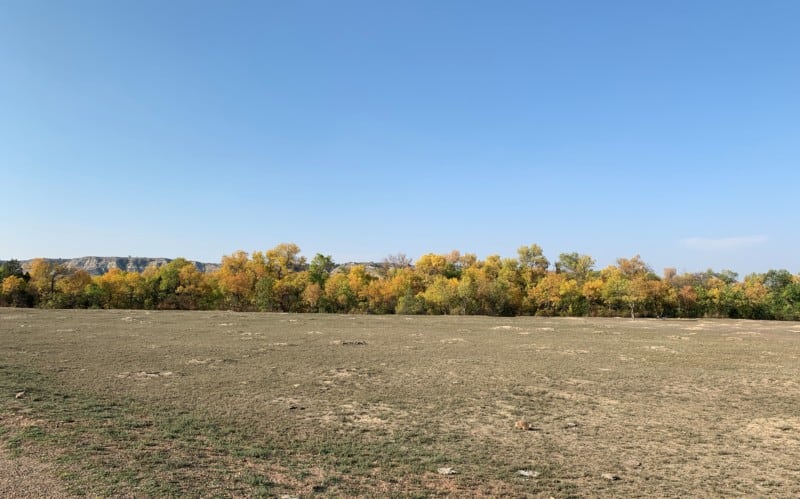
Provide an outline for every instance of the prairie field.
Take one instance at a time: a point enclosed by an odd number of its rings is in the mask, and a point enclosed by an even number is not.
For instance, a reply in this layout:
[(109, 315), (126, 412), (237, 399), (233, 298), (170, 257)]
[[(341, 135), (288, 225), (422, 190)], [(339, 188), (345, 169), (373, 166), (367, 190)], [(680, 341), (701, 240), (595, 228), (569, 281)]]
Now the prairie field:
[(800, 497), (800, 323), (721, 320), (665, 320), (333, 315), (208, 312), (0, 309), (0, 471), (0, 495), (41, 496), (40, 484), (49, 496), (222, 497), (390, 496), (643, 497)]

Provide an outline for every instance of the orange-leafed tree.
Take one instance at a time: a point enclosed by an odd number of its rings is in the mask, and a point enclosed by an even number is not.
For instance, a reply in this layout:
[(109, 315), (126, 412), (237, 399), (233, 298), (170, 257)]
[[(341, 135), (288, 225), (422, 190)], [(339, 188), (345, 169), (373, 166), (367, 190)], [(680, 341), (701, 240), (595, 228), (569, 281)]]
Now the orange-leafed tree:
[(38, 295), (38, 301), (40, 305), (49, 307), (58, 306), (56, 282), (72, 272), (66, 265), (41, 258), (37, 258), (32, 261), (29, 273), (30, 279), (29, 283)]
[(239, 311), (248, 310), (251, 305), (257, 279), (256, 272), (251, 264), (246, 252), (239, 250), (230, 255), (223, 256), (220, 267), (215, 276), (217, 282), (225, 304), (230, 309)]
[(22, 277), (15, 275), (11, 275), (4, 278), (2, 282), (2, 293), (0, 293), (0, 305), (4, 306), (25, 307), (31, 307), (34, 303), (34, 296), (30, 291), (27, 281)]
[(74, 308), (86, 306), (84, 295), (86, 289), (92, 282), (92, 278), (90, 274), (84, 270), (79, 269), (65, 276), (56, 282), (56, 286), (58, 299), (58, 308)]

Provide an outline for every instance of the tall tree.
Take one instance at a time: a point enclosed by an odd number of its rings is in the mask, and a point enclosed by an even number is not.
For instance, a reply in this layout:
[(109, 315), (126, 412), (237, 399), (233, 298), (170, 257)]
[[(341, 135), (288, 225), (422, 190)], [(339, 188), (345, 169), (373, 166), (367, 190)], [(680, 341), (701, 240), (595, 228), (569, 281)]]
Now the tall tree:
[(231, 309), (240, 311), (247, 310), (250, 306), (254, 289), (256, 285), (256, 273), (248, 258), (248, 254), (240, 249), (229, 256), (223, 256), (220, 268), (216, 274), (216, 278), (223, 296), (226, 303)]
[(412, 260), (403, 253), (398, 253), (393, 255), (388, 255), (384, 260), (382, 265), (386, 274), (393, 269), (399, 269), (408, 268), (412, 266)]
[(460, 274), (460, 270), (457, 265), (459, 261), (460, 255), (456, 250), (447, 255), (430, 253), (424, 255), (419, 258), (415, 264), (415, 268), (421, 275), (426, 276), (427, 283), (432, 283), (435, 277), (440, 275), (449, 278), (456, 277)]
[(36, 258), (31, 263), (30, 275), (31, 279), (30, 283), (39, 295), (39, 303), (49, 307), (57, 306), (56, 293), (56, 282), (60, 279), (70, 274), (71, 270), (65, 265), (54, 261), (41, 258)]
[(550, 263), (544, 255), (541, 247), (535, 243), (529, 246), (523, 246), (517, 249), (519, 262), (522, 269), (525, 280), (528, 286), (535, 285), (540, 279), (544, 277), (548, 270)]
[(306, 261), (305, 258), (300, 256), (301, 250), (295, 243), (281, 243), (275, 247), (266, 251), (266, 261), (272, 273), (276, 278), (280, 279), (290, 272), (296, 272), (304, 269)]
[(324, 287), (326, 281), (335, 267), (335, 265), (330, 255), (323, 255), (318, 252), (309, 264), (309, 281), (320, 286), (320, 287)]
[(568, 278), (576, 280), (579, 285), (583, 285), (589, 277), (595, 264), (595, 260), (588, 255), (582, 255), (575, 252), (570, 253), (560, 253), (558, 262), (555, 264), (556, 272), (566, 274)]

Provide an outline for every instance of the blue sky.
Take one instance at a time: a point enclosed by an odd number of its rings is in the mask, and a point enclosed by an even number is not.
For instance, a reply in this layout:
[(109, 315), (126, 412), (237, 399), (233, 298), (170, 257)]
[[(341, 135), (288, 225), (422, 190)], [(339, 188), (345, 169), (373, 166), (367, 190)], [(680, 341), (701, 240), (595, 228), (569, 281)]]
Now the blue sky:
[(800, 1), (568, 1), (564, 2), (376, 1), (0, 1), (0, 172), (3, 183), (0, 258), (103, 256), (159, 256), (214, 261), (236, 250), (266, 250), (281, 242), (296, 242), (310, 258), (316, 251), (332, 255), (335, 261), (378, 260), (400, 251), (415, 259), (428, 251), (515, 255), (517, 247), (537, 242), (553, 262), (561, 252), (590, 253), (601, 267), (637, 253), (657, 271), (669, 265), (683, 271), (732, 269), (742, 275), (781, 267), (800, 273), (797, 189), (800, 178)]

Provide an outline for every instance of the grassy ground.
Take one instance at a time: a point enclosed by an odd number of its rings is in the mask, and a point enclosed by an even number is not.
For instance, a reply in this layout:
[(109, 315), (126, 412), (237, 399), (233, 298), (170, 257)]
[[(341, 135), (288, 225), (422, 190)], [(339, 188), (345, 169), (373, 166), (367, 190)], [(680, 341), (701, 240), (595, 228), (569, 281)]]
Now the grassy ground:
[[(0, 439), (11, 453), (48, 463), (71, 494), (158, 496), (356, 496), (504, 495), (554, 497), (633, 496), (800, 496), (800, 324), (774, 322), (307, 315), (182, 312), (35, 310), (0, 309)], [(531, 422), (529, 432), (513, 428), (517, 420)], [(439, 475), (438, 468), (453, 468), (455, 475)]]

